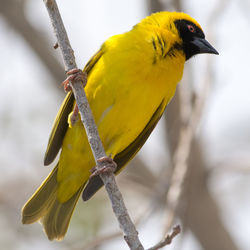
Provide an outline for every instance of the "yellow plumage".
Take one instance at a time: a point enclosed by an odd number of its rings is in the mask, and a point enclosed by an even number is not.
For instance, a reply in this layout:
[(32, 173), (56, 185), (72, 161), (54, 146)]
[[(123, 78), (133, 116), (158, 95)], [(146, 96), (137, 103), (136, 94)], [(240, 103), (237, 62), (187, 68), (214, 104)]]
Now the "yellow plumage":
[[(181, 13), (160, 12), (145, 18), (130, 31), (123, 34), (114, 36), (108, 39), (85, 67), (84, 71), (89, 75), (85, 91), (98, 128), (99, 133), (107, 155), (111, 156), (118, 164), (118, 173), (133, 156), (134, 156), (144, 143), (160, 118), (166, 106), (174, 95), (176, 87), (182, 76), (184, 64), (187, 57), (181, 32), (176, 24), (176, 20), (185, 20), (202, 32), (198, 23), (188, 15)], [(98, 176), (90, 180), (86, 187), (90, 174), (90, 169), (94, 167), (95, 163), (83, 126), (79, 118), (75, 124), (68, 124), (68, 117), (73, 108), (74, 100), (71, 91), (66, 97), (55, 120), (45, 157), (45, 165), (51, 164), (60, 148), (62, 149), (58, 163), (55, 168), (23, 208), (23, 223), (32, 223), (40, 219), (43, 224), (49, 239), (61, 239), (66, 233), (70, 218), (79, 196), (84, 188), (83, 199), (88, 200), (102, 185)]]

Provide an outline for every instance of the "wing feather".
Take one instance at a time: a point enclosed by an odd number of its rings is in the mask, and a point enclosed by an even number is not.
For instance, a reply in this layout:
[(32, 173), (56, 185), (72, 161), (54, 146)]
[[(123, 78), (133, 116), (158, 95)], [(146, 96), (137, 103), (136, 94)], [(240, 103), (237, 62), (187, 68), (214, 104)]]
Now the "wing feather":
[[(53, 162), (53, 161), (58, 153), (62, 145), (63, 140), (68, 128), (68, 116), (72, 110), (73, 109), (74, 101), (75, 100), (73, 95), (70, 91), (66, 96), (59, 110), (55, 120), (53, 126), (49, 139), (44, 159), (44, 165), (46, 166)], [(86, 65), (83, 71), (84, 71), (89, 75), (91, 71), (104, 52), (103, 46), (89, 61)]]
[(67, 121), (69, 113), (72, 111), (74, 102), (74, 97), (71, 91), (66, 96), (61, 106), (55, 119), (51, 133), (49, 139), (44, 159), (44, 165), (46, 166), (50, 164), (55, 158), (61, 147), (64, 136), (68, 128), (68, 124)]

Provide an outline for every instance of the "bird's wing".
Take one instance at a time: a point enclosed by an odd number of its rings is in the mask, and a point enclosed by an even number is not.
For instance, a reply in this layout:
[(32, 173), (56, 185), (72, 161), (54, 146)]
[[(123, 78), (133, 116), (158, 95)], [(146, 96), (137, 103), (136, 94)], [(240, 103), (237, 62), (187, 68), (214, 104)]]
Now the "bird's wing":
[[(144, 144), (151, 133), (155, 127), (161, 117), (167, 103), (163, 100), (149, 121), (144, 129), (134, 141), (127, 147), (122, 151), (115, 156), (114, 159), (117, 165), (117, 170), (116, 168), (115, 174), (119, 173), (126, 164), (131, 160)], [(83, 192), (82, 197), (84, 201), (88, 200), (89, 199), (103, 186), (103, 182), (99, 176), (94, 176), (96, 177), (91, 178), (87, 184)]]
[(66, 96), (59, 110), (55, 119), (51, 133), (49, 139), (44, 159), (44, 166), (48, 165), (53, 161), (61, 147), (63, 139), (68, 127), (68, 121), (67, 123), (69, 113), (72, 111), (74, 102), (74, 97), (71, 91)]
[[(53, 126), (49, 139), (44, 159), (44, 165), (48, 165), (53, 162), (53, 161), (58, 153), (62, 145), (63, 139), (65, 135), (68, 128), (68, 116), (72, 110), (73, 109), (74, 101), (75, 100), (73, 95), (70, 91), (66, 96), (58, 112), (55, 120)], [(83, 71), (87, 73), (87, 75), (89, 75), (94, 66), (103, 54), (104, 50), (101, 48), (89, 61), (86, 65)]]

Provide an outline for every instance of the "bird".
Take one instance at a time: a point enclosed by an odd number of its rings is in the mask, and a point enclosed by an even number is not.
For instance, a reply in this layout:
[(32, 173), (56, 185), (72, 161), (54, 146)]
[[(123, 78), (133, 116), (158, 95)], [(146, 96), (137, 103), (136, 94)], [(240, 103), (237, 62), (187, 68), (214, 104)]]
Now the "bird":
[[(184, 13), (163, 11), (155, 13), (144, 18), (129, 31), (111, 37), (105, 41), (99, 50), (89, 61), (83, 70), (87, 75), (87, 83), (84, 89), (106, 153), (118, 165), (114, 174), (118, 174), (142, 147), (160, 119), (167, 105), (175, 94), (176, 87), (182, 77), (185, 62), (195, 55), (204, 53), (213, 54), (219, 54), (216, 50), (206, 39), (203, 31), (199, 23), (189, 15)], [(91, 176), (91, 170), (95, 165), (95, 160), (92, 154), (84, 128), (81, 122), (72, 91), (69, 90), (58, 112), (53, 125), (44, 159), (44, 165), (50, 165), (60, 151), (59, 160), (52, 171), (23, 207), (22, 212), (22, 224), (29, 224), (40, 221), (49, 240), (62, 240), (66, 234), (73, 211), (81, 194), (84, 201), (88, 200), (104, 185), (99, 175)], [(74, 114), (78, 118), (73, 121), (71, 118)]]

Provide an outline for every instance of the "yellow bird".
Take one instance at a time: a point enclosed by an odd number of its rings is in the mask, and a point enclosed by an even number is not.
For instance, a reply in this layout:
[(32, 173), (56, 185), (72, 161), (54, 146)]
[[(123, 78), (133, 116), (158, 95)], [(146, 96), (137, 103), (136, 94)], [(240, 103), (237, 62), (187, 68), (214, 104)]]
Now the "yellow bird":
[[(174, 95), (177, 83), (181, 80), (185, 61), (197, 54), (202, 53), (219, 54), (206, 40), (203, 32), (197, 21), (186, 14), (173, 12), (159, 12), (145, 18), (131, 30), (123, 34), (113, 36), (104, 43), (96, 54), (92, 57), (83, 70), (87, 73), (88, 79), (85, 91), (97, 125), (99, 133), (107, 155), (111, 156), (117, 164), (116, 173), (120, 172), (129, 160), (133, 158), (143, 145), (161, 117), (166, 106)], [(44, 165), (49, 165), (55, 158), (61, 148), (59, 161), (53, 170), (22, 209), (22, 222), (26, 225), (40, 220), (49, 239), (62, 239), (66, 233), (74, 208), (82, 191), (83, 201), (88, 200), (103, 184), (99, 176), (89, 179), (91, 174), (90, 170), (96, 165), (90, 149), (84, 128), (79, 118), (73, 125), (69, 118), (75, 104), (73, 94), (69, 91), (56, 117), (50, 137), (44, 161)]]

